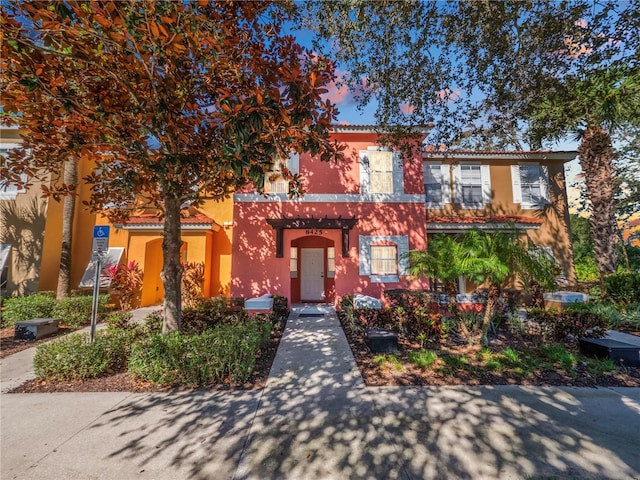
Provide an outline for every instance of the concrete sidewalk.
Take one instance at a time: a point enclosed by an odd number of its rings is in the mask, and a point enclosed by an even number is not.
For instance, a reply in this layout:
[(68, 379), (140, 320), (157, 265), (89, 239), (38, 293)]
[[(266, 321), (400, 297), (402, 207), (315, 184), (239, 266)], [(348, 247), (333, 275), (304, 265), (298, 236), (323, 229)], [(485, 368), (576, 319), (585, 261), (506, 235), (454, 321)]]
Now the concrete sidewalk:
[(474, 478), (632, 478), (640, 476), (640, 389), (504, 387), (365, 387), (334, 312), (329, 306), (293, 308), (266, 388), (261, 391), (219, 392), (192, 392), (175, 394), (87, 393), (1, 395), (1, 479), (117, 479), (215, 479)]

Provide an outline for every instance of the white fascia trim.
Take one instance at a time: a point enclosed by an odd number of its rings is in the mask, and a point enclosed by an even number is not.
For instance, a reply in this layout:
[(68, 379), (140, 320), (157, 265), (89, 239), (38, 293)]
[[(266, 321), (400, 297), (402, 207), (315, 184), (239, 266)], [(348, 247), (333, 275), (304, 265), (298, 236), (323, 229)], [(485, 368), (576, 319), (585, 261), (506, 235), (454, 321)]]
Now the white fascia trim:
[(423, 194), (320, 194), (306, 194), (304, 197), (292, 200), (288, 198), (287, 194), (273, 194), (268, 197), (260, 194), (234, 194), (234, 202), (240, 202), (263, 203), (421, 203), (425, 203), (425, 198)]
[(503, 160), (532, 161), (558, 161), (567, 162), (575, 159), (577, 155), (577, 151), (539, 152), (479, 152), (475, 153), (467, 152), (457, 152), (453, 151), (447, 153), (423, 152), (423, 161), (438, 160), (474, 160), (478, 161)]
[(514, 223), (515, 224), (499, 223), (470, 224), (464, 223), (427, 223), (427, 231), (441, 231), (451, 233), (460, 233), (474, 229), (486, 231), (507, 230), (536, 230), (540, 228), (541, 224), (536, 224)]

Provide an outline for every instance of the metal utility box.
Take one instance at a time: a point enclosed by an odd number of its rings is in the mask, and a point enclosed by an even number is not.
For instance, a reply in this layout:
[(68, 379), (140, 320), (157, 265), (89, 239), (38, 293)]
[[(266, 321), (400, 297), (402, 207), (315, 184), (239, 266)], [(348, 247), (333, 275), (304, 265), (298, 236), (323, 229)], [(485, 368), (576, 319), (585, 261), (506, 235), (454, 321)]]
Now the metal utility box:
[(59, 319), (47, 318), (36, 318), (34, 319), (17, 322), (14, 329), (14, 335), (16, 339), (22, 339), (32, 341), (54, 334), (58, 331)]

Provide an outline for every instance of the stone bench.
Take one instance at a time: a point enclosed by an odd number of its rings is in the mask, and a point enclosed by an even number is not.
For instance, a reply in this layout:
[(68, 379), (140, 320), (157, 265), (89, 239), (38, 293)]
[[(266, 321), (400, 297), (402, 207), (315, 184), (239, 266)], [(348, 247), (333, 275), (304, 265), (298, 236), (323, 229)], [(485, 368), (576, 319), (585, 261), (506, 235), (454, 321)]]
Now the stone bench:
[(632, 335), (624, 334), (617, 332), (615, 336), (610, 333), (604, 338), (583, 338), (579, 339), (580, 352), (586, 355), (593, 356), (600, 358), (609, 358), (620, 364), (627, 366), (640, 367), (640, 339)]
[(31, 320), (21, 321), (16, 323), (14, 329), (14, 335), (15, 339), (22, 339), (32, 341), (54, 334), (58, 331), (59, 319), (47, 318), (36, 318)]

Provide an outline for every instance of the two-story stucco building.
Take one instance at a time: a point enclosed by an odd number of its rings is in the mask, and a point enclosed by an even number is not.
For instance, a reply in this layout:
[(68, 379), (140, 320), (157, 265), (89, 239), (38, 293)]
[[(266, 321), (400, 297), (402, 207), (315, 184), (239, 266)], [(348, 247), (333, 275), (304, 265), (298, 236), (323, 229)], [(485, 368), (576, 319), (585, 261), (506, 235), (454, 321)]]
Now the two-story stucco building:
[[(425, 249), (430, 235), (437, 233), (457, 234), (474, 227), (494, 231), (501, 228), (520, 228), (535, 244), (546, 247), (555, 257), (570, 285), (575, 279), (572, 259), (563, 164), (574, 158), (575, 152), (455, 152), (425, 151), (422, 136), (415, 138), (414, 148), (404, 154), (379, 145), (379, 136), (371, 126), (334, 126), (333, 138), (346, 145), (344, 162), (326, 163), (309, 154), (291, 155), (286, 161), (288, 169), (304, 177), (306, 196), (289, 201), (287, 181), (277, 179), (266, 184), (267, 196), (247, 191), (236, 193), (232, 200), (219, 203), (208, 201), (198, 209), (186, 208), (182, 219), (183, 261), (204, 264), (203, 295), (256, 297), (268, 293), (284, 295), (292, 302), (311, 301), (331, 302), (346, 294), (360, 293), (381, 298), (384, 290), (392, 288), (429, 288), (428, 281), (410, 278), (403, 254), (411, 249)], [(21, 234), (5, 240), (2, 254), (5, 270), (3, 295), (55, 289), (60, 255), (61, 203), (40, 200), (38, 185), (24, 191), (9, 189), (0, 193), (0, 202), (13, 208), (41, 203), (40, 215), (32, 226), (2, 224), (3, 231)], [(160, 274), (162, 266), (162, 220), (152, 211), (141, 211), (122, 224), (112, 225), (109, 247), (119, 251), (120, 262), (136, 261), (145, 273), (140, 305), (161, 304), (164, 295)], [(79, 185), (74, 226), (72, 288), (77, 288), (90, 260), (91, 230), (95, 224), (108, 224), (107, 218), (88, 212), (81, 203), (89, 194), (88, 185)], [(4, 130), (2, 151), (17, 147), (20, 141), (17, 130)], [(461, 279), (460, 292), (469, 292), (473, 286)], [(31, 256), (27, 265), (19, 255), (28, 248)], [(90, 165), (78, 166), (84, 172)]]
[[(271, 182), (266, 196), (253, 193), (239, 193), (234, 196), (234, 221), (231, 295), (252, 297), (268, 293), (277, 293), (288, 297), (291, 302), (310, 301), (332, 301), (343, 295), (359, 293), (380, 298), (386, 288), (427, 288), (426, 282), (409, 277), (404, 253), (412, 249), (424, 249), (432, 233), (460, 233), (470, 228), (488, 229), (517, 228), (525, 232), (535, 244), (545, 247), (555, 256), (570, 284), (575, 280), (569, 230), (563, 163), (576, 157), (574, 152), (425, 152), (419, 137), (412, 154), (405, 154), (378, 146), (378, 134), (369, 126), (335, 126), (334, 138), (347, 145), (345, 160), (338, 164), (326, 164), (307, 154), (293, 155), (286, 161), (290, 171), (303, 175), (308, 193), (302, 199), (288, 200), (285, 181)], [(466, 292), (465, 281), (461, 279), (461, 291)]]

